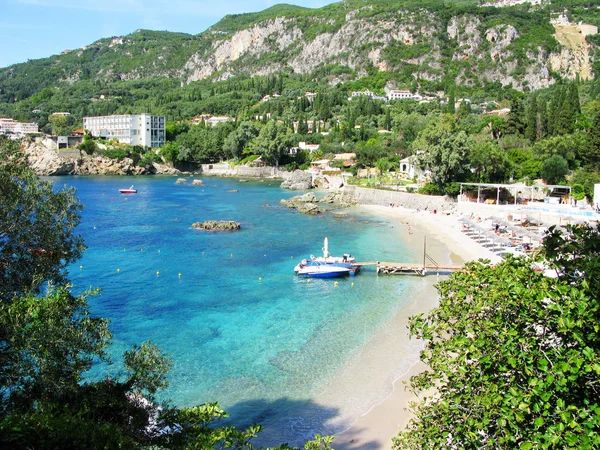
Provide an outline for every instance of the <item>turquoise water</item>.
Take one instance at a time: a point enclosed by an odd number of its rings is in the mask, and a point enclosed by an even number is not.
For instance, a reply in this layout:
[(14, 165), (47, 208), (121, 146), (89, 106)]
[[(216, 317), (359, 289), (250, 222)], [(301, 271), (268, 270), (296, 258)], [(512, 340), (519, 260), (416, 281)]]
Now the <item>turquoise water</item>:
[[(95, 285), (103, 291), (89, 300), (94, 313), (112, 320), (114, 365), (94, 367), (94, 374), (109, 373), (116, 377), (123, 369), (119, 359), (122, 352), (149, 338), (172, 357), (174, 365), (169, 377), (170, 386), (160, 397), (182, 407), (217, 400), (231, 415), (235, 425), (256, 423), (290, 428), (281, 433), (288, 441), (301, 440), (323, 430), (337, 411), (316, 405), (314, 399), (335, 373), (398, 313), (409, 296), (410, 278), (379, 277), (369, 268), (354, 278), (306, 281), (295, 276), (292, 269), (300, 259), (319, 254), (326, 235), (332, 254), (352, 253), (359, 261), (419, 259), (397, 239), (399, 232), (384, 220), (357, 214), (357, 210), (348, 209), (349, 217), (336, 218), (330, 213), (307, 217), (280, 205), (280, 200), (300, 193), (279, 189), (279, 183), (212, 178), (204, 178), (203, 186), (176, 185), (174, 177), (66, 177), (53, 180), (57, 186), (74, 186), (85, 207), (79, 229), (88, 247), (82, 259), (69, 269), (76, 291)], [(240, 232), (214, 233), (191, 229), (191, 223), (210, 219), (239, 221), (243, 227)], [(118, 189), (134, 184), (139, 194), (119, 195)], [(311, 411), (312, 420), (296, 420), (300, 411)]]

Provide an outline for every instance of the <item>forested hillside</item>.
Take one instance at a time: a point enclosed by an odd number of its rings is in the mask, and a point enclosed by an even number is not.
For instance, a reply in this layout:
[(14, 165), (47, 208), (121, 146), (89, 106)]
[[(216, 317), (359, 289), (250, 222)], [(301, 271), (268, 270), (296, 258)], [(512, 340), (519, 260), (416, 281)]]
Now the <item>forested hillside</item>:
[[(332, 85), (357, 79), (377, 71), (400, 86), (430, 91), (445, 90), (450, 83), (474, 90), (491, 85), (511, 87), (524, 92), (549, 86), (562, 77), (577, 75), (568, 72), (568, 67), (585, 62), (597, 70), (598, 36), (585, 36), (585, 49), (578, 53), (572, 50), (565, 52), (555, 37), (555, 28), (551, 22), (568, 8), (567, 19), (575, 24), (581, 22), (600, 25), (593, 0), (560, 0), (544, 6), (519, 5), (505, 8), (480, 7), (472, 0), (439, 2), (424, 1), (355, 0), (336, 3), (316, 10), (280, 4), (258, 13), (227, 16), (207, 30), (195, 36), (179, 33), (138, 30), (126, 36), (102, 39), (80, 49), (66, 50), (61, 54), (16, 65), (0, 70), (0, 112), (33, 120), (30, 111), (44, 105), (53, 91), (89, 107), (95, 98), (109, 90), (145, 89), (145, 98), (158, 100), (157, 95), (203, 79), (224, 80), (237, 76), (268, 75), (277, 73), (311, 75), (320, 83)], [(129, 98), (120, 97), (121, 106), (133, 106)]]

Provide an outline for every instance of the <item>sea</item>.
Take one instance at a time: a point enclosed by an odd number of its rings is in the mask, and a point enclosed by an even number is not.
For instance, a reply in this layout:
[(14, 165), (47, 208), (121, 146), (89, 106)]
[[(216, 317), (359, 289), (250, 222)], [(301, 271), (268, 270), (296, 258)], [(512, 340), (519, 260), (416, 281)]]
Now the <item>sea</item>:
[[(418, 247), (408, 245), (402, 225), (369, 215), (357, 207), (344, 209), (330, 205), (324, 213), (309, 217), (280, 204), (280, 200), (304, 193), (280, 189), (278, 181), (202, 177), (203, 185), (179, 184), (170, 176), (124, 177), (97, 176), (51, 178), (56, 188), (73, 187), (84, 208), (77, 232), (84, 237), (87, 248), (82, 258), (68, 269), (76, 293), (94, 286), (102, 291), (89, 299), (93, 314), (109, 319), (114, 342), (110, 348), (112, 363), (97, 363), (87, 378), (124, 377), (123, 352), (149, 339), (160, 347), (173, 361), (168, 388), (159, 393), (159, 399), (181, 408), (215, 401), (232, 416), (224, 423), (244, 427), (260, 422), (266, 433), (261, 444), (272, 445), (287, 442), (297, 446), (317, 433), (332, 435), (343, 431), (389, 393), (391, 383), (417, 361), (421, 342), (407, 341), (391, 348), (394, 357), (383, 355), (381, 363), (390, 373), (372, 386), (355, 385), (342, 380), (357, 377), (356, 359), (412, 300), (420, 281), (411, 277), (378, 276), (371, 265), (354, 277), (335, 279), (308, 279), (297, 277), (292, 269), (302, 259), (321, 254), (325, 236), (332, 254), (350, 253), (359, 261), (419, 261)], [(242, 225), (237, 232), (212, 232), (191, 228), (193, 223), (208, 220), (234, 220)], [(122, 195), (118, 190), (134, 184), (138, 194)], [(377, 367), (364, 367), (376, 374)], [(337, 384), (346, 386), (336, 393)]]

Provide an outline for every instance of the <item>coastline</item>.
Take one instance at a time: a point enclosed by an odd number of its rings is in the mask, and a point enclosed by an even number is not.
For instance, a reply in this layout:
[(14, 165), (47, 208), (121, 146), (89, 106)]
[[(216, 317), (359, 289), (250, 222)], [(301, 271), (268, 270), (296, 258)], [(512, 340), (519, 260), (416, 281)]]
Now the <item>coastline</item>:
[[(439, 298), (434, 284), (445, 277), (428, 276), (423, 278), (411, 277), (412, 299), (386, 327), (351, 361), (341, 371), (332, 384), (336, 390), (346, 390), (344, 383), (353, 384), (352, 389), (357, 390), (374, 383), (383, 383), (387, 393), (341, 432), (337, 433), (333, 445), (337, 450), (366, 449), (391, 449), (393, 437), (408, 424), (411, 416), (408, 406), (418, 398), (408, 390), (408, 383), (411, 377), (427, 369), (426, 365), (420, 361), (418, 354), (423, 342), (408, 339), (408, 317), (420, 313), (426, 313), (438, 305)], [(387, 219), (394, 225), (395, 239), (404, 239), (415, 256), (423, 253), (423, 237), (427, 235), (427, 253), (440, 264), (448, 263), (457, 264), (482, 258), (496, 262), (499, 258), (495, 254), (464, 235), (457, 217), (423, 211), (419, 212), (399, 207), (363, 205), (362, 209), (370, 214)], [(357, 380), (354, 372), (371, 364), (377, 364), (378, 380)], [(402, 362), (396, 356), (398, 345), (410, 344), (412, 353)], [(318, 399), (328, 404), (328, 392)], [(389, 352), (389, 363), (381, 364), (386, 361), (385, 352)], [(396, 276), (400, 282), (407, 276)]]

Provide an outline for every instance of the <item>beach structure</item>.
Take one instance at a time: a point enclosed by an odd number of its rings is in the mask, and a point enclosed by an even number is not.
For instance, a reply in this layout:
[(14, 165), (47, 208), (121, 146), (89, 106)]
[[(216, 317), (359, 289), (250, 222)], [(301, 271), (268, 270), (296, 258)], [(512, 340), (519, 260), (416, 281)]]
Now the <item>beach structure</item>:
[[(545, 203), (554, 204), (568, 203), (571, 196), (571, 186), (557, 185), (544, 185), (538, 184), (530, 186), (523, 183), (507, 184), (479, 183), (469, 183), (465, 182), (460, 184), (460, 193), (458, 199), (459, 202), (469, 202), (482, 203), (492, 205), (525, 204), (539, 200), (543, 200)], [(495, 196), (490, 196), (489, 193), (495, 191)], [(475, 189), (477, 190), (477, 196), (474, 195)]]
[(155, 148), (165, 145), (165, 116), (155, 116), (145, 113), (143, 114), (136, 114), (104, 116), (84, 117), (83, 122), (85, 130), (89, 131), (92, 136), (110, 139), (116, 139), (120, 142), (132, 145), (138, 145)]
[(360, 268), (364, 266), (375, 265), (377, 274), (392, 275), (415, 275), (424, 276), (430, 274), (446, 274), (458, 271), (462, 269), (462, 265), (439, 265), (431, 256), (427, 254), (427, 236), (424, 236), (423, 251), (423, 258), (422, 263), (396, 262), (383, 262), (379, 261), (363, 262), (358, 262), (354, 264)]

